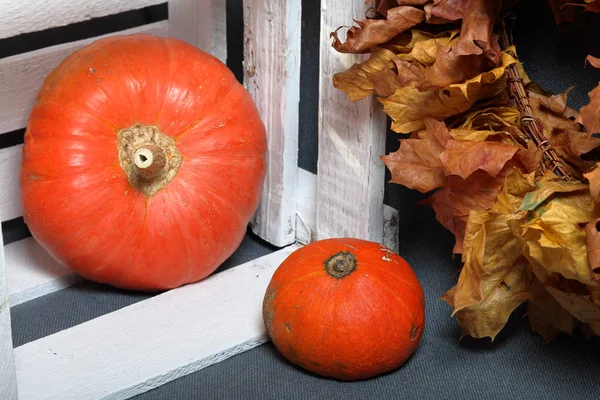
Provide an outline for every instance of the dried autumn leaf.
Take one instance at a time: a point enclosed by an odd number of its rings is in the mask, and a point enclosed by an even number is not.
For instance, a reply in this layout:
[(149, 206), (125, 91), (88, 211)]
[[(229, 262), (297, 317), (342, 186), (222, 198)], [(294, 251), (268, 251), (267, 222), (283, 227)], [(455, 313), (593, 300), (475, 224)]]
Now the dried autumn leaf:
[(547, 343), (551, 342), (557, 335), (561, 332), (571, 335), (576, 326), (576, 322), (572, 315), (560, 305), (556, 299), (548, 293), (542, 284), (535, 280), (531, 287), (533, 295), (529, 300), (527, 314), (532, 330), (542, 336)]
[(522, 164), (527, 172), (535, 172), (539, 170), (540, 165), (542, 161), (542, 154), (538, 147), (531, 141), (527, 141), (527, 148), (518, 150), (517, 155)]
[(573, 9), (570, 7), (564, 7), (570, 2), (567, 0), (547, 0), (548, 3), (553, 13), (556, 25), (561, 26), (572, 23), (575, 19), (575, 15)]
[(595, 200), (600, 200), (600, 164), (597, 164), (595, 169), (584, 175), (584, 176), (589, 182), (590, 193)]
[(536, 208), (534, 212), (528, 215), (527, 220), (524, 224), (511, 224), (512, 229), (524, 244), (524, 254), (532, 263), (536, 262), (550, 273), (558, 273), (566, 278), (580, 281), (587, 284), (591, 284), (587, 255), (586, 236), (585, 232), (580, 228), (580, 224), (585, 224), (600, 216), (589, 193), (582, 192), (555, 197)]
[(434, 118), (440, 120), (463, 112), (470, 108), (475, 102), (481, 99), (494, 97), (504, 89), (505, 85), (504, 71), (507, 66), (515, 62), (514, 58), (503, 52), (501, 66), (481, 74), (463, 83), (450, 85), (443, 89), (431, 91), (420, 91), (413, 87), (402, 87), (389, 97), (380, 99), (384, 107), (384, 111), (393, 119), (392, 130), (403, 133), (410, 132), (423, 128), (423, 118)]
[(425, 17), (425, 12), (415, 7), (407, 6), (400, 6), (387, 10), (386, 15), (386, 19), (371, 19), (355, 21), (359, 27), (353, 26), (347, 31), (346, 40), (343, 44), (337, 35), (337, 31), (330, 34), (334, 39), (332, 46), (339, 52), (344, 53), (362, 53), (366, 52), (373, 47), (386, 42), (403, 32), (423, 21)]
[[(490, 292), (482, 301), (456, 312), (455, 316), (462, 330), (463, 335), (467, 335), (477, 338), (490, 337), (492, 342), (506, 324), (510, 316), (516, 308), (528, 300), (530, 296), (529, 289), (533, 278), (526, 262), (521, 261), (514, 264), (503, 276), (500, 282), (493, 280), (481, 284)], [(444, 299), (452, 306), (452, 289)]]
[(500, 59), (500, 49), (498, 43), (498, 38), (492, 35), (494, 25), (502, 4), (502, 0), (468, 0), (463, 20), (459, 42), (455, 48), (458, 55), (478, 55), (483, 54), (496, 64)]
[(554, 129), (547, 137), (551, 146), (556, 150), (559, 156), (573, 165), (584, 171), (590, 168), (594, 165), (593, 161), (582, 160), (580, 156), (587, 153), (600, 146), (600, 139), (589, 135), (584, 132), (570, 130), (566, 131), (559, 129)]
[(434, 193), (432, 197), (428, 200), (435, 212), (437, 220), (447, 229), (454, 234), (456, 242), (452, 253), (462, 253), (463, 249), (463, 240), (465, 233), (468, 217), (471, 211), (480, 211), (489, 210), (493, 205), (504, 183), (504, 178), (503, 174), (499, 174), (495, 179), (484, 172), (478, 171), (465, 180), (456, 176), (447, 177), (446, 185)]
[(385, 95), (389, 89), (393, 93), (397, 88), (396, 76), (390, 69), (390, 61), (397, 55), (391, 51), (377, 47), (372, 49), (371, 56), (365, 62), (351, 66), (346, 72), (334, 74), (333, 81), (334, 87), (345, 92), (351, 101), (356, 101), (373, 94), (377, 92), (377, 86), (373, 76), (376, 75), (382, 76), (386, 72), (390, 73), (385, 75), (391, 78), (380, 85), (379, 95)]
[(599, 85), (588, 93), (590, 99), (590, 103), (582, 107), (580, 111), (581, 120), (586, 129), (589, 134), (600, 133), (600, 85)]
[(504, 184), (500, 192), (497, 197), (495, 202), (490, 211), (494, 213), (509, 214), (516, 213), (523, 201), (524, 196), (528, 193), (536, 189), (535, 182), (535, 173), (524, 174), (520, 169), (515, 169), (510, 175), (506, 176)]
[(589, 54), (586, 58), (587, 62), (588, 62), (593, 66), (596, 68), (600, 68), (600, 59), (590, 55)]
[(588, 264), (590, 268), (590, 275), (593, 282), (600, 282), (600, 230), (599, 232), (600, 224), (600, 219), (596, 219), (588, 223), (585, 228), (588, 260)]
[(556, 194), (586, 191), (587, 190), (587, 186), (583, 184), (575, 182), (568, 182), (560, 180), (561, 179), (552, 173), (549, 170), (538, 184), (538, 189), (527, 194), (519, 210), (534, 210), (551, 197)]
[(392, 176), (391, 182), (398, 183), (410, 188), (418, 190), (424, 193), (440, 187), (444, 184), (445, 178), (442, 162), (440, 160), (440, 155), (447, 143), (451, 138), (444, 123), (430, 119), (424, 121), (426, 128), (426, 134), (424, 139), (408, 139), (402, 140), (399, 150), (381, 158), (390, 171)]
[(575, 86), (571, 86), (564, 92), (560, 94), (551, 96), (542, 100), (541, 105), (550, 110), (556, 113), (561, 114), (565, 112), (567, 105), (567, 98), (568, 94)]
[(463, 18), (466, 10), (467, 0), (434, 0), (430, 6), (425, 5), (425, 11), (427, 15), (427, 21), (435, 17), (444, 21), (455, 21)]
[(581, 322), (587, 323), (600, 321), (600, 307), (593, 302), (590, 295), (580, 295), (580, 294), (564, 292), (551, 287), (547, 287), (548, 292), (558, 301), (560, 305)]
[(514, 156), (518, 148), (504, 143), (487, 141), (481, 142), (462, 141), (450, 140), (445, 149), (440, 155), (440, 160), (444, 167), (444, 173), (447, 175), (457, 175), (465, 179), (477, 170), (483, 170), (494, 177), (503, 169), (505, 164)]

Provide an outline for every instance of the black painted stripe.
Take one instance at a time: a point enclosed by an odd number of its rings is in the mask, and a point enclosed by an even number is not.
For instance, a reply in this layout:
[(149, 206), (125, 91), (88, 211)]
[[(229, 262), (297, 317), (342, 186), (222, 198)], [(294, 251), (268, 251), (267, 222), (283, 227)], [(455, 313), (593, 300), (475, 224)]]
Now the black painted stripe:
[(166, 2), (160, 4), (107, 16), (95, 18), (89, 20), (58, 27), (51, 28), (39, 31), (26, 33), (8, 38), (0, 39), (0, 58), (7, 57), (32, 51), (51, 46), (90, 38), (124, 30), (168, 19), (168, 5)]
[(4, 245), (6, 245), (26, 238), (31, 236), (31, 233), (28, 228), (24, 221), (23, 217), (19, 217), (14, 219), (2, 222), (2, 229), (3, 241)]

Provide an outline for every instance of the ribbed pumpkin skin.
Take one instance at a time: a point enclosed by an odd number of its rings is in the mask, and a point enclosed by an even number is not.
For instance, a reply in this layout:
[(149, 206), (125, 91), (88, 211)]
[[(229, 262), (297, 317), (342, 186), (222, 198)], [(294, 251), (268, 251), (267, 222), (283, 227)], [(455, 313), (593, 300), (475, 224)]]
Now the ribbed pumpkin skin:
[[(141, 34), (101, 39), (67, 57), (45, 80), (32, 110), (25, 137), (21, 175), (22, 206), (25, 220), (35, 238), (52, 256), (86, 278), (122, 288), (145, 291), (168, 289), (199, 280), (212, 273), (241, 243), (248, 223), (258, 205), (265, 173), (266, 136), (264, 128), (252, 99), (223, 63), (215, 58), (181, 41)], [(136, 124), (157, 127), (163, 135), (174, 140), (182, 160), (176, 176), (163, 188), (149, 197), (131, 184), (119, 161), (117, 133)]]
[[(417, 348), (423, 331), (425, 318), (424, 312), (425, 302), (421, 286), (413, 271), (404, 259), (377, 243), (347, 238), (337, 238), (314, 242), (292, 253), (277, 269), (267, 289), (263, 305), (263, 317), (268, 334), (279, 351), (292, 363), (323, 376), (344, 380), (366, 379), (395, 369), (402, 365)], [(340, 278), (332, 276), (325, 267), (335, 254), (350, 253), (356, 261), (354, 270)]]

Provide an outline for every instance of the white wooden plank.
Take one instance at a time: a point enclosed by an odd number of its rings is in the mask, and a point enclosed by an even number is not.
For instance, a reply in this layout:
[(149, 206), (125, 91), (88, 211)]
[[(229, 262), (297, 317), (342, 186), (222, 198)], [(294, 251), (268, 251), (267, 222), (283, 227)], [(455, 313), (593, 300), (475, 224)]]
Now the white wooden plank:
[[(10, 311), (5, 270), (5, 264), (3, 251), (3, 247), (0, 245), (0, 399), (7, 400), (17, 400), (17, 387), (15, 371), (11, 326)], [(2, 233), (0, 228), (0, 243), (2, 243)]]
[[(298, 198), (296, 220), (296, 225), (297, 241), (303, 244), (307, 244), (316, 240), (316, 228), (317, 224), (316, 219), (317, 179), (317, 175), (303, 169), (299, 169), (297, 194), (298, 192)], [(399, 211), (387, 205), (383, 205), (383, 235), (381, 243), (397, 253), (399, 249)]]
[(318, 136), (319, 142), (317, 200), (317, 239), (330, 237), (349, 236), (381, 242), (383, 231), (383, 209), (384, 165), (379, 158), (385, 152), (385, 134), (386, 118), (379, 103), (370, 98), (352, 104), (343, 92), (333, 87), (332, 80), (335, 73), (344, 71), (354, 63), (364, 60), (366, 55), (339, 54), (332, 48), (329, 34), (340, 26), (346, 25), (355, 18), (365, 15), (368, 6), (365, 2), (337, 0), (321, 0), (321, 22), (319, 106)]
[(169, 36), (177, 38), (195, 46), (212, 55), (225, 63), (227, 58), (226, 27), (226, 0), (171, 0), (168, 2), (169, 12)]
[[(0, 149), (0, 222), (9, 220), (18, 217), (22, 215), (22, 210), (20, 202), (20, 187), (19, 183), (20, 175), (20, 168), (22, 157), (22, 144), (8, 148)], [(0, 81), (0, 86), (3, 84)], [(1, 108), (0, 113), (2, 113)]]
[(166, 2), (164, 0), (130, 0), (126, 1), (116, 0), (91, 1), (87, 0), (29, 0), (25, 1), (15, 0), (0, 0), (0, 39), (18, 35), (29, 32), (38, 31), (104, 16), (141, 8)]
[(267, 340), (262, 318), (262, 303), (267, 286), (276, 268), (298, 245), (293, 245), (276, 252), (215, 275), (197, 283), (178, 288), (79, 325), (15, 348), (15, 356), (20, 400), (59, 400), (75, 398), (79, 400), (126, 399), (255, 347)]
[(244, 85), (252, 96), (267, 130), (269, 151), (267, 162), (267, 174), (259, 207), (252, 222), (252, 230), (265, 240), (277, 246), (283, 246), (295, 242), (296, 185), (298, 174), (298, 118), (300, 71), (300, 44), (301, 0), (291, 0), (283, 2), (275, 2), (267, 0), (244, 0)]
[(8, 292), (10, 304), (14, 306), (73, 285), (82, 281), (83, 279), (55, 260), (40, 246), (34, 238), (27, 238), (5, 246), (6, 270), (8, 281)]
[[(56, 67), (63, 59), (76, 50), (102, 37), (140, 33), (149, 33), (165, 37), (168, 33), (167, 20), (98, 37), (50, 47), (35, 51), (0, 59), (0, 133), (7, 132), (26, 127), (30, 111), (39, 90), (48, 73)], [(100, 4), (100, 2), (90, 2), (90, 4)], [(14, 2), (20, 4), (28, 2)]]

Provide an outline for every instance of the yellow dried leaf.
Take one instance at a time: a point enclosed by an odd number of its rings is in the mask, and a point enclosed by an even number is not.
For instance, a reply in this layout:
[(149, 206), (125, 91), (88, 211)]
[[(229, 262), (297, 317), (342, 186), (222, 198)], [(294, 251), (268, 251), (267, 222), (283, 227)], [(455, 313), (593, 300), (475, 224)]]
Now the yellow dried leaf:
[(465, 129), (460, 128), (456, 129), (451, 129), (449, 132), (452, 137), (456, 140), (461, 140), (475, 142), (481, 142), (485, 141), (488, 137), (493, 136), (498, 134), (498, 132), (490, 130), (481, 130)]
[(516, 169), (505, 178), (505, 183), (496, 200), (491, 210), (491, 212), (497, 213), (510, 214), (517, 212), (524, 198), (525, 194), (535, 189), (535, 173), (523, 174), (522, 170)]
[(600, 322), (600, 307), (593, 302), (590, 295), (584, 295), (573, 293), (567, 293), (551, 287), (547, 287), (548, 292), (558, 301), (558, 303), (572, 315), (580, 321), (585, 323), (596, 322)]
[(548, 344), (561, 332), (571, 335), (576, 325), (576, 321), (572, 315), (560, 305), (556, 299), (548, 293), (542, 284), (535, 280), (531, 287), (533, 295), (529, 300), (527, 314), (531, 327), (534, 332), (540, 334)]
[(503, 52), (502, 61), (500, 66), (459, 84), (453, 84), (443, 89), (422, 92), (413, 87), (402, 87), (389, 97), (380, 99), (384, 106), (384, 110), (393, 120), (392, 127), (393, 131), (407, 133), (424, 128), (423, 119), (428, 118), (434, 118), (440, 120), (465, 111), (477, 101), (481, 99), (495, 96), (503, 90), (505, 86), (504, 72), (506, 67), (516, 61), (509, 55)]
[(591, 194), (595, 200), (600, 200), (600, 164), (596, 164), (596, 168), (589, 172), (583, 175), (589, 182), (589, 186)]

